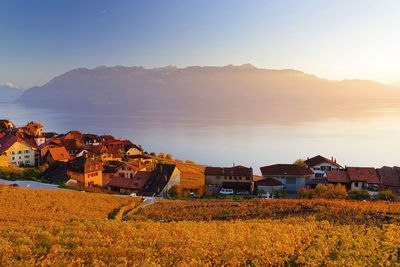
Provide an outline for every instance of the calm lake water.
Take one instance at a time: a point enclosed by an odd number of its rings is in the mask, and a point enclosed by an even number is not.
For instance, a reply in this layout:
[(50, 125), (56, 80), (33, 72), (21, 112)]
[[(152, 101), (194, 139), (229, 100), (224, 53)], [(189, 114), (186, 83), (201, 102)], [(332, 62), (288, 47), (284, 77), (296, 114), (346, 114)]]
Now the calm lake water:
[(17, 126), (21, 126), (32, 120), (45, 125), (45, 131), (66, 132), (70, 130), (77, 130), (99, 134), (111, 134), (116, 137), (126, 138), (137, 144), (141, 144), (146, 151), (170, 153), (175, 158), (194, 161), (201, 164), (219, 166), (230, 166), (234, 163), (253, 167), (256, 173), (260, 173), (259, 168), (261, 166), (278, 163), (291, 163), (298, 158), (311, 157), (319, 154), (329, 157), (334, 156), (340, 164), (350, 166), (365, 166), (380, 167), (384, 165), (400, 165), (400, 111), (391, 109), (384, 109), (367, 112), (361, 117), (335, 117), (334, 113), (330, 118), (310, 121), (305, 120), (281, 124), (276, 123), (221, 121), (214, 119), (210, 122), (211, 118), (193, 118), (158, 112), (144, 112), (132, 114), (104, 113), (98, 111), (92, 112), (70, 112), (32, 108), (17, 104), (0, 104), (0, 117), (12, 120)]

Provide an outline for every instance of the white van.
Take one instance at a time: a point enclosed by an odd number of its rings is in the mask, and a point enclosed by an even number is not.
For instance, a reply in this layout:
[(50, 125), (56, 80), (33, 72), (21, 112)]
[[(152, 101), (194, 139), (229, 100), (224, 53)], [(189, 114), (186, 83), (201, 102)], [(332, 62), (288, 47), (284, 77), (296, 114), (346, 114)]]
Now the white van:
[(222, 188), (219, 192), (220, 194), (229, 195), (233, 194), (234, 193), (233, 189), (226, 189)]

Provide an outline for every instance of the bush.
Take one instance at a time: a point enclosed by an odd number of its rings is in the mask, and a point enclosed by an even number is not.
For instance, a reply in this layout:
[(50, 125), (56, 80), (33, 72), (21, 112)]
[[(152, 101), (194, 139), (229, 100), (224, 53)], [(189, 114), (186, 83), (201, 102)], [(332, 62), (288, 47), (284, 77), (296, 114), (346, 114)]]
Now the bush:
[(378, 200), (393, 201), (399, 200), (398, 199), (398, 197), (390, 190), (381, 190), (383, 191), (379, 191), (377, 195), (374, 197)]
[(308, 190), (304, 188), (300, 188), (297, 192), (296, 198), (301, 199), (308, 199), (312, 198), (311, 190)]
[(324, 184), (318, 184), (314, 192), (313, 198), (335, 199), (343, 199), (347, 198), (348, 195), (346, 189), (343, 185), (339, 184), (333, 185), (335, 184), (322, 185)]
[(358, 188), (354, 188), (354, 189), (349, 191), (348, 194), (349, 198), (355, 200), (369, 200), (371, 197), (368, 191), (366, 190), (359, 190)]
[(288, 194), (287, 191), (283, 190), (274, 190), (272, 193), (273, 198), (287, 198)]

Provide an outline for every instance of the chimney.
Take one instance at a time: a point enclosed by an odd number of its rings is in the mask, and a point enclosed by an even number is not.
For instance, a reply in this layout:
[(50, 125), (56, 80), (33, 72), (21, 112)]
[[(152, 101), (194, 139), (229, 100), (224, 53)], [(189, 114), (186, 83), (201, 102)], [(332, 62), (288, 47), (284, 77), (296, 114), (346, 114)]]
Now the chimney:
[(233, 167), (235, 167), (235, 163), (233, 163)]
[(331, 161), (333, 161), (333, 155), (331, 158)]

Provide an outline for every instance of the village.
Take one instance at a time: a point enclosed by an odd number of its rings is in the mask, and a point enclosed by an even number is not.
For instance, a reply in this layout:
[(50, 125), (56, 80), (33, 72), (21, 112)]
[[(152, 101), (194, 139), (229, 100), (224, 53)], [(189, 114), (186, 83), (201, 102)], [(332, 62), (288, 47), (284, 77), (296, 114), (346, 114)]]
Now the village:
[[(0, 120), (0, 167), (5, 168), (12, 166), (25, 168), (42, 166), (41, 176), (44, 180), (74, 188), (89, 189), (93, 188), (101, 189), (106, 193), (117, 194), (169, 197), (172, 188), (181, 186), (182, 178), (182, 171), (178, 165), (172, 161), (163, 160), (163, 158), (173, 160), (170, 156), (160, 158), (128, 140), (118, 139), (110, 135), (84, 134), (78, 131), (73, 131), (63, 134), (44, 131), (44, 126), (35, 122), (30, 122), (21, 127), (17, 127), (9, 120)], [(383, 190), (389, 190), (397, 197), (400, 193), (400, 167), (391, 167), (385, 166), (377, 169), (372, 167), (350, 167), (341, 165), (333, 158), (328, 158), (319, 155), (289, 164), (277, 164), (260, 167), (262, 177), (255, 175), (252, 168), (243, 166), (219, 167), (203, 166), (200, 179), (200, 185), (207, 188), (208, 193), (216, 195), (259, 195), (272, 197), (281, 191), (280, 197), (296, 197), (296, 193), (302, 190), (313, 190), (319, 185), (343, 185), (347, 191), (354, 190), (365, 191), (372, 196)]]

